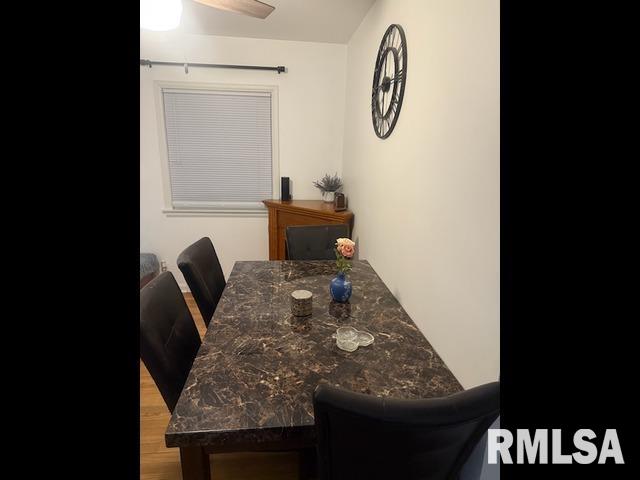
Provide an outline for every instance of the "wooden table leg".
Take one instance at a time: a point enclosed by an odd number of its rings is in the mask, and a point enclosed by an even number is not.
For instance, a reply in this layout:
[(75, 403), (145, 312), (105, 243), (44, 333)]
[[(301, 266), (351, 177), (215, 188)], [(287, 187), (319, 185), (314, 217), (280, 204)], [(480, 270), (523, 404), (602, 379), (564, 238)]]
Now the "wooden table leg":
[(199, 447), (181, 447), (180, 451), (182, 474), (183, 480), (210, 480), (211, 475), (210, 470), (209, 456), (203, 448)]

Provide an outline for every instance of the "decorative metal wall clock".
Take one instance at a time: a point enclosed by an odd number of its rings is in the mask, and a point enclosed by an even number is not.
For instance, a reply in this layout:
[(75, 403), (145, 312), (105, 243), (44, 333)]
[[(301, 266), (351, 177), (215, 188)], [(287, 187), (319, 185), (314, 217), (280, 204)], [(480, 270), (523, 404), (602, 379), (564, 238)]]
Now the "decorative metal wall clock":
[(407, 50), (405, 34), (401, 26), (393, 23), (387, 29), (380, 44), (374, 70), (371, 104), (372, 118), (374, 130), (377, 136), (383, 139), (388, 137), (393, 130), (399, 116), (403, 100), (406, 77), (407, 61)]

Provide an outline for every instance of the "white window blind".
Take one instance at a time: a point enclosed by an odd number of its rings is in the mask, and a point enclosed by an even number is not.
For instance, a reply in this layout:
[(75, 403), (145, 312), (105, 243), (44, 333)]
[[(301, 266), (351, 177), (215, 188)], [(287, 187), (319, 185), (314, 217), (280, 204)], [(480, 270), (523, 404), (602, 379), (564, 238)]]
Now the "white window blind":
[(272, 197), (273, 180), (272, 165), (272, 125), (271, 92), (252, 92), (163, 89), (164, 110), (172, 203), (174, 208), (254, 208), (261, 205), (260, 201)]

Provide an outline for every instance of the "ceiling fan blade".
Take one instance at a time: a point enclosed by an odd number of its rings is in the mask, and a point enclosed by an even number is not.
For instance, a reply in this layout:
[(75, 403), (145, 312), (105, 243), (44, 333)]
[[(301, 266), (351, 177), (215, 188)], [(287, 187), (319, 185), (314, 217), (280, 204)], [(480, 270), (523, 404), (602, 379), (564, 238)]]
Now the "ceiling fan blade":
[(264, 19), (276, 8), (272, 6), (257, 0), (194, 0), (197, 2), (218, 9), (230, 11)]

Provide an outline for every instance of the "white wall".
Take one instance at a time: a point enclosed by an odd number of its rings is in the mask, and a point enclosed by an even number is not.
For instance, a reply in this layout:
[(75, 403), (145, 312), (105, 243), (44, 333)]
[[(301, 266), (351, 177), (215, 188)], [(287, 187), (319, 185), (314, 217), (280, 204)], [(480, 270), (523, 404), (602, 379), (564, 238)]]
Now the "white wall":
[[(362, 258), (367, 258), (465, 388), (498, 379), (499, 365), (499, 0), (378, 0), (349, 41), (348, 50), (343, 174), (350, 207), (355, 213), (355, 235)], [(392, 22), (404, 26), (408, 47), (407, 80), (403, 106), (394, 132), (385, 140), (378, 139), (373, 131), (370, 110), (371, 84), (376, 53), (385, 30)]]
[[(140, 32), (140, 58), (162, 61), (287, 66), (287, 73), (218, 69), (190, 68), (187, 76), (181, 66), (140, 67), (140, 214), (140, 250), (156, 253), (167, 265), (181, 285), (185, 286), (184, 279), (177, 268), (175, 260), (182, 249), (202, 236), (211, 236), (227, 277), (236, 260), (268, 260), (267, 216), (255, 218), (201, 217), (167, 217), (162, 211), (164, 204), (158, 130), (153, 81), (158, 80), (260, 85), (277, 85), (279, 90), (279, 153), (280, 175), (292, 177), (294, 199), (320, 199), (320, 192), (312, 186), (312, 181), (328, 173), (341, 172), (343, 144), (346, 66), (346, 45), (181, 34), (176, 32)], [(277, 190), (273, 198), (280, 197)]]

